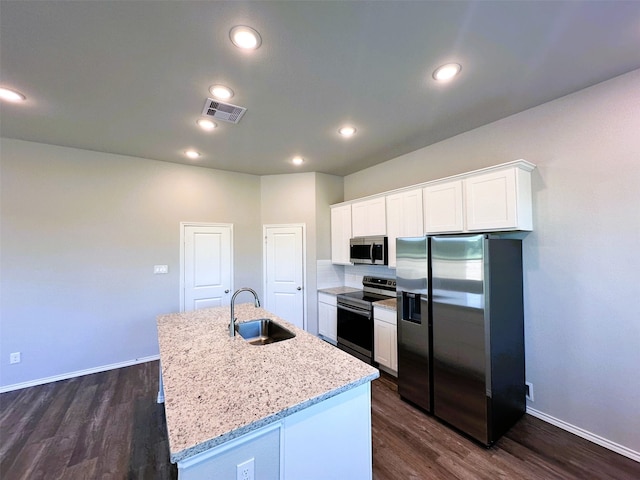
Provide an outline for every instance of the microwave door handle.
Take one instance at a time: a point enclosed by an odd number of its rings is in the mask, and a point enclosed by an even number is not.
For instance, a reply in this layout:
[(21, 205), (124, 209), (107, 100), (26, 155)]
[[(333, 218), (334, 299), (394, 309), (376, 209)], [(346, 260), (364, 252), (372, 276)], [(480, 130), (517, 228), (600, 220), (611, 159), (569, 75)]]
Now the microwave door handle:
[(376, 243), (372, 242), (370, 248), (370, 260), (373, 265), (374, 262), (374, 250), (375, 244)]

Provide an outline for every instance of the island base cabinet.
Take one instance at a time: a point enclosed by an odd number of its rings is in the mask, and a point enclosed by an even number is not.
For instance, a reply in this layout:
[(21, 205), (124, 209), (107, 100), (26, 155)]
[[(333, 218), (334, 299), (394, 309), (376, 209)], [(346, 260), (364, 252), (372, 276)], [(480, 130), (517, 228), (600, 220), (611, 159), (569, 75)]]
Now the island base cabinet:
[(284, 419), (283, 480), (322, 480), (333, 479), (370, 480), (372, 476), (371, 417), (371, 397), (370, 382), (338, 395), (292, 415)]
[(372, 480), (371, 415), (371, 391), (370, 382), (361, 385), (299, 411), (278, 421), (178, 462), (178, 480), (235, 480), (238, 465), (254, 458), (254, 480), (326, 480), (331, 479)]
[(280, 479), (281, 464), (281, 423), (276, 423), (233, 440), (178, 463), (178, 480), (235, 480), (237, 476), (237, 466), (253, 459), (254, 473), (254, 479)]

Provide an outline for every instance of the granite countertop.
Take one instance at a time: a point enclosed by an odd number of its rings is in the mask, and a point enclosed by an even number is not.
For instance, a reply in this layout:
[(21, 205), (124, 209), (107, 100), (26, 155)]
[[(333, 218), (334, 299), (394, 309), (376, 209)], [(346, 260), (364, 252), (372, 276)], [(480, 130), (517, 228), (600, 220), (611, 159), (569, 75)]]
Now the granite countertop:
[(272, 318), (296, 334), (295, 338), (263, 346), (251, 345), (239, 336), (229, 337), (230, 307), (219, 307), (158, 316), (157, 323), (164, 388), (166, 416), (171, 462), (180, 461), (292, 414), (340, 393), (373, 380), (379, 376), (378, 370), (261, 308), (255, 308), (251, 302), (235, 305), (235, 312), (239, 321), (261, 318)]
[(397, 299), (398, 298), (395, 297), (384, 300), (374, 302), (374, 306), (376, 306), (395, 311), (397, 310)]
[(327, 293), (332, 295), (336, 295), (358, 291), (363, 289), (343, 286), (339, 286), (341, 287), (336, 287), (321, 289), (318, 290), (318, 292), (323, 293)]

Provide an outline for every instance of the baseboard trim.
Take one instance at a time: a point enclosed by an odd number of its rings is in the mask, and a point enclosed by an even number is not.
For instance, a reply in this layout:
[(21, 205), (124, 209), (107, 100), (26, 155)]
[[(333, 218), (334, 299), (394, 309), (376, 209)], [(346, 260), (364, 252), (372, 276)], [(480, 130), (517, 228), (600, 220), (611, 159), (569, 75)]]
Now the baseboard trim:
[(544, 421), (576, 435), (589, 441), (620, 454), (635, 461), (640, 462), (640, 453), (622, 445), (616, 443), (576, 426), (535, 409), (527, 407), (526, 412), (531, 415)]
[(29, 381), (0, 387), (0, 393), (3, 393), (53, 382), (82, 376), (130, 366), (151, 361), (159, 360), (160, 356), (158, 354), (139, 358), (122, 362), (71, 372), (63, 374)]

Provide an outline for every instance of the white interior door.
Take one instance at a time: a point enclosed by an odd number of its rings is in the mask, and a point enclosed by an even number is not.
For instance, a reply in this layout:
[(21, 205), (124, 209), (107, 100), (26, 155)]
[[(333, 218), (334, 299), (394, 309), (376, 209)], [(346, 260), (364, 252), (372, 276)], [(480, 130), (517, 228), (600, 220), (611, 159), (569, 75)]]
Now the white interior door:
[(301, 328), (305, 328), (304, 313), (304, 225), (288, 225), (286, 226), (265, 226), (265, 308), (280, 317), (292, 323)]
[(205, 308), (229, 305), (232, 286), (232, 225), (182, 224), (182, 240), (182, 301), (181, 307), (182, 311), (190, 311)]

